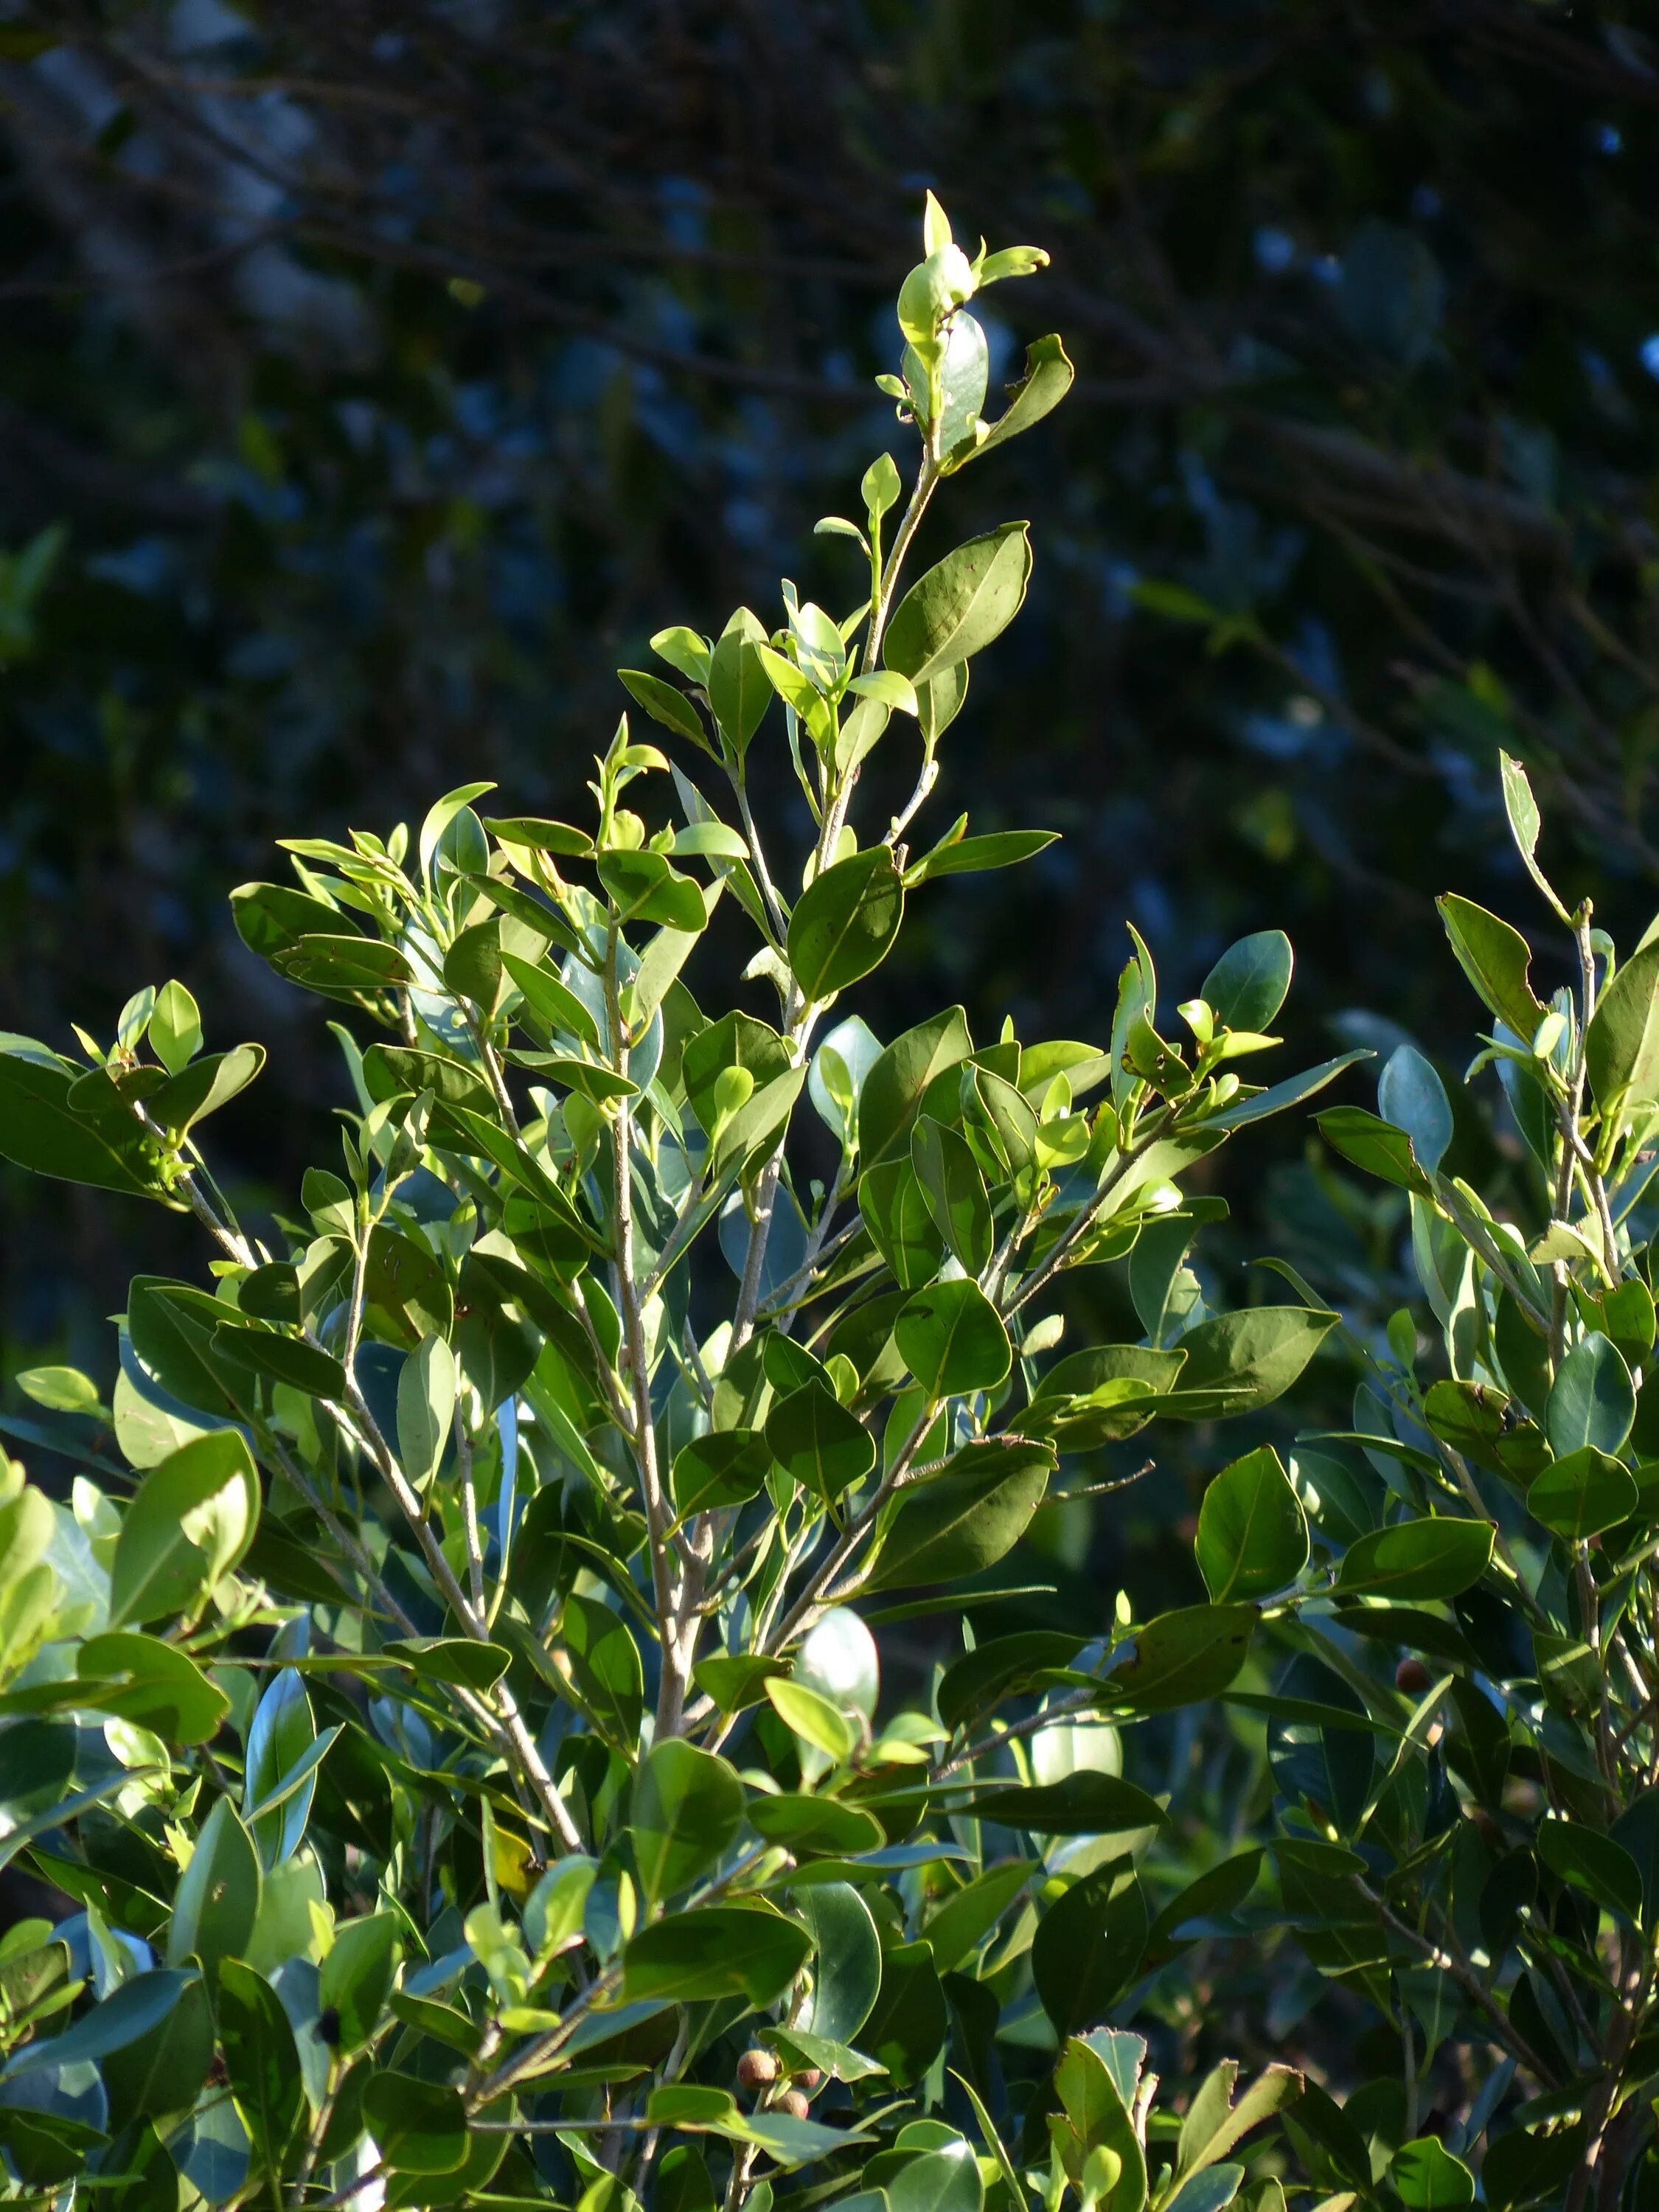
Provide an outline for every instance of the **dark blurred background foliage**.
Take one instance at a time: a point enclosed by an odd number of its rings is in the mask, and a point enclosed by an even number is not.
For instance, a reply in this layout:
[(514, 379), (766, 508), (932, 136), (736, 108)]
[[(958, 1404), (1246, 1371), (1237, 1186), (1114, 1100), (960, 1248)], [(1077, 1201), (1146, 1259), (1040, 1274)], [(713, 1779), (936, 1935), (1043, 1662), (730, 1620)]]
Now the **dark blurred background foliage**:
[[(1047, 245), (1054, 265), (991, 324), (1010, 376), (1037, 331), (1064, 332), (1079, 385), (1041, 432), (969, 477), (952, 532), (1029, 514), (1038, 552), (1032, 599), (948, 740), (976, 829), (1048, 824), (1066, 838), (1030, 868), (939, 887), (908, 954), (860, 1000), (884, 1036), (954, 991), (983, 1031), (1012, 1008), (1026, 1034), (1105, 1035), (1129, 916), (1158, 951), (1171, 1004), (1242, 932), (1283, 926), (1299, 950), (1289, 1032), (1304, 1055), (1400, 1035), (1460, 1051), (1472, 1013), (1431, 904), (1449, 884), (1524, 920), (1528, 896), (1497, 808), (1497, 749), (1528, 760), (1550, 816), (1557, 881), (1638, 931), (1656, 898), (1659, 561), (1659, 41), (1606, 8), (1483, 0), (1331, 6), (1327, 0), (284, 0), (281, 7), (46, 0), (0, 9), (0, 368), (2, 1025), (62, 1042), (72, 1018), (106, 1035), (131, 989), (177, 973), (203, 1000), (210, 1038), (258, 1034), (282, 1048), (223, 1133), (245, 1191), (280, 1190), (318, 1151), (343, 1073), (321, 1018), (244, 953), (224, 902), (237, 881), (276, 872), (275, 836), (389, 825), (463, 778), (496, 778), (507, 811), (562, 811), (625, 701), (613, 675), (667, 622), (715, 629), (740, 599), (767, 616), (779, 568), (833, 603), (848, 550), (811, 525), (855, 501), (854, 474), (892, 419), (870, 380), (897, 354), (888, 308), (931, 183), (958, 228)], [(8, 1369), (61, 1351), (103, 1372), (110, 1311), (133, 1264), (172, 1265), (167, 1231), (81, 1192), (46, 1198), (5, 1176), (0, 1330)], [(1373, 1299), (1401, 1224), (1293, 1126), (1233, 1154), (1232, 1223), (1206, 1233), (1208, 1266), (1311, 1249), (1328, 1295)], [(1508, 1140), (1461, 1105), (1462, 1158), (1486, 1173)], [(1082, 1568), (1083, 1532), (1055, 1523), (1062, 1563)], [(913, 763), (877, 757), (898, 801)]]

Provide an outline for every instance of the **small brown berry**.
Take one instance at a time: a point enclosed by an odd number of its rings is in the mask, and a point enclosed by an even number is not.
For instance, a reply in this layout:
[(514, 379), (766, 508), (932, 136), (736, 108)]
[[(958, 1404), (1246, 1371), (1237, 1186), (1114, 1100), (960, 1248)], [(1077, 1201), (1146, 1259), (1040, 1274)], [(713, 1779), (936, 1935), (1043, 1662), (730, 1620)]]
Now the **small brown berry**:
[(750, 2090), (768, 2087), (777, 2079), (779, 2071), (778, 2062), (774, 2053), (763, 2048), (751, 2048), (744, 2051), (738, 2059), (736, 2070), (736, 2078), (740, 2087)]
[(1199, 1516), (1190, 1512), (1181, 1516), (1176, 1525), (1176, 1533), (1180, 1541), (1190, 1545), (1196, 1540), (1199, 1531)]
[(785, 2091), (777, 2102), (777, 2108), (789, 2116), (802, 2120), (809, 2117), (810, 2108), (806, 2096), (799, 2090), (793, 2087)]
[(822, 2070), (814, 2065), (796, 2070), (793, 2079), (799, 2088), (809, 2094), (816, 2090), (823, 2079)]
[(1395, 1686), (1401, 1692), (1414, 1695), (1420, 1695), (1430, 1688), (1433, 1679), (1428, 1668), (1421, 1660), (1413, 1656), (1401, 1659), (1395, 1671)]

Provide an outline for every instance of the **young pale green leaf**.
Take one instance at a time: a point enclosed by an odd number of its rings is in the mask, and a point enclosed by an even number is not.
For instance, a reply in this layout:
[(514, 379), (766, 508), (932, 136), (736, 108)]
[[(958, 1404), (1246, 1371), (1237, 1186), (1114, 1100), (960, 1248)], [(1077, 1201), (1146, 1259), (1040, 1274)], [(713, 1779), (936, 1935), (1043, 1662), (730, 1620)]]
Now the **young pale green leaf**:
[(735, 758), (741, 761), (769, 705), (773, 691), (760, 651), (768, 636), (763, 623), (744, 606), (733, 614), (714, 647), (708, 684), (711, 703), (725, 743)]
[(707, 688), (713, 648), (710, 641), (684, 625), (674, 625), (655, 633), (649, 641), (652, 651), (693, 683)]
[(152, 1049), (170, 1074), (179, 1074), (202, 1048), (203, 1032), (199, 1011), (196, 1000), (185, 986), (175, 979), (168, 981), (157, 994), (148, 1031)]
[[(1059, 337), (1052, 334), (1036, 340), (1027, 348), (1024, 376), (1010, 388), (1008, 404), (976, 447), (959, 455), (952, 453), (947, 461), (947, 471), (963, 466), (969, 460), (1030, 429), (1058, 404), (1072, 386), (1075, 372)], [(1025, 274), (1024, 269), (997, 269), (1004, 256), (989, 256), (981, 273), (981, 284), (994, 281), (999, 274)], [(1012, 249), (1016, 256), (1025, 250)]]

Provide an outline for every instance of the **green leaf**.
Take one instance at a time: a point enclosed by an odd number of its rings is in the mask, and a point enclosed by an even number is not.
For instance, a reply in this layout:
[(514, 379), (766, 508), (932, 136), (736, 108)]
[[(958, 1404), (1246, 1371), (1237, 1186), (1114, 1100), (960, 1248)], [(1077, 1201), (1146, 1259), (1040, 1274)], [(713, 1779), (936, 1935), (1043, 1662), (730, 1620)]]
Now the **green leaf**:
[(465, 1688), (481, 1695), (488, 1692), (506, 1674), (512, 1655), (501, 1645), (465, 1637), (439, 1638), (412, 1637), (391, 1640), (381, 1648), (388, 1656), (406, 1661), (422, 1681)]
[(1132, 1655), (1112, 1670), (1102, 1684), (1103, 1701), (1141, 1712), (1162, 1711), (1212, 1698), (1232, 1681), (1246, 1660), (1260, 1614), (1252, 1604), (1183, 1607), (1159, 1615), (1133, 1632)]
[(0, 1036), (0, 1155), (27, 1170), (50, 1177), (130, 1194), (159, 1195), (155, 1145), (125, 1109), (86, 1117), (70, 1109), (67, 1096), (80, 1072), (24, 1041)]
[(1558, 918), (1571, 927), (1572, 919), (1537, 864), (1536, 851), (1541, 830), (1541, 817), (1523, 764), (1499, 749), (1498, 759), (1506, 813), (1513, 838), (1528, 872)]
[(302, 1678), (293, 1668), (283, 1668), (272, 1678), (260, 1698), (247, 1734), (242, 1810), (252, 1830), (264, 1865), (269, 1869), (290, 1857), (302, 1841), (315, 1788), (315, 1770), (339, 1729), (331, 1729), (326, 1739), (319, 1740)]
[(1052, 1449), (1037, 1443), (989, 1438), (969, 1443), (954, 1455), (939, 1474), (900, 1492), (898, 1505), (865, 1586), (871, 1590), (952, 1580), (978, 1573), (1005, 1556), (1022, 1534), (1042, 1498), (1056, 1462)]
[(149, 1472), (124, 1515), (111, 1565), (110, 1620), (113, 1626), (173, 1616), (193, 1618), (216, 1583), (240, 1563), (253, 1537), (260, 1514), (260, 1493), (257, 1470), (240, 1431), (228, 1429), (205, 1435), (183, 1446)]
[(1194, 1421), (1258, 1410), (1279, 1399), (1298, 1378), (1338, 1317), (1334, 1314), (1302, 1307), (1262, 1306), (1210, 1318), (1188, 1331), (1180, 1340), (1187, 1359), (1181, 1374), (1179, 1404), (1169, 1409), (1173, 1417)]
[(960, 1006), (951, 1008), (898, 1036), (879, 1054), (866, 1077), (860, 1091), (859, 1114), (861, 1152), (866, 1169), (893, 1156), (908, 1156), (910, 1133), (921, 1098), (934, 1079), (946, 1068), (963, 1061), (974, 1049), (964, 1012)]
[(373, 2035), (383, 2014), (392, 1988), (403, 1948), (401, 1916), (389, 1911), (380, 1911), (341, 1923), (320, 1967), (318, 1995), (319, 2010), (332, 2010), (338, 2026), (337, 2050), (346, 2057), (363, 2046)]
[(911, 1159), (935, 1224), (967, 1275), (977, 1277), (988, 1265), (995, 1244), (993, 1216), (985, 1182), (969, 1143), (960, 1132), (923, 1113), (911, 1132)]
[(277, 2183), (283, 2176), (307, 2106), (294, 2032), (274, 1988), (240, 1960), (227, 1960), (221, 1966), (216, 1993), (217, 2025), (230, 2090), (252, 2142), (257, 2163)]
[(908, 1155), (887, 1159), (866, 1170), (859, 1185), (860, 1210), (872, 1239), (902, 1289), (910, 1290), (933, 1280), (946, 1249), (921, 1182)]
[(732, 617), (715, 645), (712, 657), (708, 687), (711, 703), (726, 744), (740, 762), (774, 696), (760, 652), (768, 636), (763, 623), (745, 607), (740, 607)]
[(1545, 1864), (1562, 1880), (1592, 1897), (1598, 1904), (1639, 1927), (1642, 1923), (1643, 1887), (1638, 1863), (1622, 1844), (1579, 1822), (1551, 1817), (1540, 1822), (1536, 1832), (1536, 1848)]
[(1032, 1630), (994, 1638), (952, 1662), (945, 1669), (936, 1693), (939, 1719), (954, 1734), (969, 1717), (1005, 1698), (1042, 1686), (1044, 1674), (1069, 1668), (1084, 1640), (1080, 1632)]
[(992, 1303), (973, 1281), (954, 1279), (938, 1282), (912, 1297), (900, 1311), (894, 1325), (894, 1336), (901, 1354), (930, 1401), (995, 1389), (1009, 1376), (1012, 1353), (1006, 1329)]
[(767, 1678), (763, 1686), (765, 1695), (787, 1728), (834, 1765), (842, 1765), (851, 1757), (859, 1741), (859, 1729), (842, 1708), (817, 1689), (791, 1679)]
[(1261, 1597), (1293, 1582), (1309, 1561), (1310, 1539), (1304, 1511), (1275, 1450), (1264, 1445), (1220, 1471), (1204, 1492), (1194, 1547), (1196, 1559), (1213, 1603)]
[(562, 1619), (562, 1638), (576, 1692), (605, 1732), (620, 1747), (631, 1751), (637, 1740), (643, 1708), (643, 1673), (639, 1651), (624, 1621), (599, 1601), (573, 1593), (565, 1599)]
[(684, 694), (647, 671), (618, 670), (619, 679), (635, 699), (655, 721), (714, 756), (716, 750), (693, 705)]
[(648, 850), (606, 852), (599, 855), (595, 866), (601, 884), (617, 905), (618, 923), (641, 921), (696, 933), (705, 928), (708, 915), (702, 890), (694, 880), (675, 871), (664, 855)]
[(203, 1034), (199, 1009), (189, 989), (177, 980), (170, 980), (158, 994), (147, 1033), (153, 1050), (170, 1074), (179, 1074), (202, 1048)]
[(0, 1507), (0, 1591), (16, 1586), (42, 1561), (55, 1537), (57, 1523), (52, 1504), (43, 1492), (30, 1484)]
[(808, 1001), (820, 1001), (872, 972), (886, 955), (902, 925), (905, 894), (891, 848), (881, 843), (824, 870), (804, 892), (791, 917), (786, 942), (790, 966)]
[(1133, 1978), (1145, 1948), (1148, 1927), (1146, 1911), (1137, 1883), (1126, 1879), (1120, 1862), (1076, 1881), (1039, 1921), (1031, 1945), (1031, 1972), (1044, 2010), (1061, 2037), (1101, 2017)]
[(977, 1818), (1003, 1826), (1053, 1836), (1092, 1836), (1121, 1834), (1133, 1831), (1156, 1832), (1168, 1819), (1158, 1800), (1121, 1778), (1095, 1768), (1080, 1767), (1054, 1782), (1033, 1786), (994, 1784), (976, 1789), (962, 1808)]
[(758, 1904), (711, 1905), (670, 1915), (644, 1928), (628, 1942), (623, 1955), (623, 1993), (626, 1999), (665, 1998), (679, 2003), (742, 1996), (756, 2007), (769, 2004), (793, 1980), (810, 1954), (812, 1941), (805, 1929), (775, 1911)]
[(1073, 382), (1074, 370), (1059, 337), (1052, 334), (1036, 340), (1027, 348), (1024, 376), (1011, 388), (1007, 406), (975, 450), (947, 463), (947, 472), (1032, 428), (1060, 403)]
[(949, 2148), (926, 2151), (909, 2158), (891, 2173), (885, 2191), (890, 2212), (981, 2212), (984, 2198), (984, 2189), (976, 2162), (965, 2142), (959, 2140)]
[(840, 1403), (824, 1382), (815, 1378), (777, 1401), (766, 1423), (765, 1437), (771, 1454), (791, 1477), (827, 1504), (833, 1504), (845, 1490), (868, 1474), (877, 1460), (876, 1439), (858, 1419)]
[(906, 870), (905, 881), (908, 889), (935, 878), (967, 872), (994, 870), (1015, 865), (1038, 854), (1057, 841), (1060, 833), (1042, 831), (1008, 831), (957, 838), (937, 846)]
[(1439, 1516), (1412, 1520), (1369, 1533), (1351, 1544), (1342, 1559), (1337, 1586), (1340, 1590), (1380, 1594), (1399, 1600), (1436, 1600), (1453, 1597), (1477, 1583), (1490, 1561), (1495, 1530), (1486, 1522)]
[(15, 1378), (19, 1387), (33, 1402), (52, 1411), (74, 1414), (98, 1414), (102, 1407), (97, 1386), (82, 1372), (67, 1365), (46, 1365), (18, 1371)]
[(1326, 1109), (1315, 1117), (1322, 1135), (1333, 1149), (1364, 1171), (1420, 1197), (1432, 1199), (1434, 1185), (1419, 1164), (1408, 1133), (1358, 1107), (1346, 1105)]
[(964, 544), (920, 578), (899, 604), (888, 626), (884, 647), (885, 660), (919, 686), (933, 680), (988, 645), (1007, 627), (1023, 604), (1030, 571), (1031, 556), (1027, 523), (1014, 521)]
[(420, 1489), (436, 1474), (451, 1439), (457, 1395), (458, 1376), (454, 1356), (442, 1335), (428, 1333), (399, 1370), (397, 1395), (397, 1432), (399, 1460), (410, 1483)]
[(1294, 963), (1291, 941), (1277, 930), (1255, 933), (1234, 943), (1209, 970), (1198, 995), (1213, 1010), (1218, 1025), (1238, 1031), (1266, 1032), (1288, 995)]
[(1233, 2094), (1240, 2068), (1230, 2058), (1217, 2065), (1200, 2085), (1183, 2120), (1178, 2141), (1176, 2174), (1178, 2181), (1222, 2160), (1254, 2127), (1300, 2098), (1304, 2087), (1304, 2076), (1289, 2067), (1270, 2064), (1234, 2103)]
[(1635, 1391), (1628, 1366), (1608, 1337), (1592, 1331), (1572, 1347), (1557, 1370), (1545, 1411), (1545, 1427), (1552, 1449), (1559, 1455), (1571, 1455), (1589, 1445), (1602, 1455), (1617, 1454), (1631, 1432), (1636, 1413)]
[(1628, 1520), (1638, 1510), (1639, 1494), (1636, 1482), (1623, 1464), (1589, 1444), (1557, 1460), (1532, 1482), (1527, 1492), (1527, 1510), (1550, 1531), (1575, 1544)]
[[(1594, 1096), (1605, 1120), (1615, 1125), (1637, 1108), (1659, 1103), (1659, 938), (1640, 948), (1616, 973), (1599, 999), (1584, 1038), (1585, 1063)], [(1534, 1030), (1519, 1032), (1529, 1040)]]
[(786, 1792), (754, 1796), (750, 1802), (746, 1816), (760, 1836), (790, 1850), (796, 1856), (854, 1857), (882, 1847), (886, 1833), (872, 1814), (832, 1798)]
[(465, 2161), (467, 2152), (466, 2109), (459, 2091), (450, 2084), (385, 2069), (372, 2073), (362, 2092), (363, 2118), (380, 2148), (385, 2165), (393, 2174), (439, 2175), (457, 2172)]
[(170, 1744), (191, 1745), (210, 1741), (229, 1709), (229, 1699), (181, 1650), (151, 1636), (121, 1631), (88, 1638), (76, 1653), (76, 1676), (88, 1684), (87, 1702), (103, 1712), (138, 1723)]
[(192, 1854), (174, 1896), (167, 1948), (167, 1965), (179, 1968), (196, 1957), (211, 1976), (224, 1958), (242, 1956), (258, 1917), (263, 1877), (258, 1852), (228, 1797), (218, 1797), (196, 1838)]
[(1528, 1041), (1535, 1033), (1545, 1011), (1531, 990), (1529, 977), (1530, 947), (1516, 930), (1474, 902), (1449, 893), (1437, 902), (1455, 954), (1479, 996), (1519, 1036)]
[(338, 1403), (346, 1396), (346, 1377), (341, 1361), (319, 1347), (268, 1328), (240, 1325), (228, 1320), (216, 1326), (212, 1340), (215, 1352), (243, 1369), (310, 1396)]
[(1388, 2172), (1395, 2190), (1409, 2212), (1455, 2212), (1454, 2209), (1474, 2202), (1476, 2191), (1473, 2174), (1436, 2136), (1427, 2136), (1401, 2144), (1394, 2154)]
[(798, 1891), (792, 1900), (793, 1911), (810, 1931), (816, 1956), (813, 1989), (797, 2025), (805, 2033), (853, 2045), (877, 2002), (882, 1976), (882, 1950), (871, 1911), (855, 1888), (847, 1882), (814, 1883)]
[(766, 1437), (750, 1428), (718, 1430), (683, 1445), (672, 1464), (671, 1488), (677, 1515), (681, 1520), (698, 1512), (744, 1503), (757, 1494), (775, 1462)]
[(139, 1973), (119, 1985), (72, 2026), (56, 2036), (34, 2039), (12, 2055), (6, 2068), (6, 2078), (12, 2081), (43, 2069), (61, 2068), (96, 2062), (155, 2034), (198, 1977), (186, 1971), (156, 1970)]
[(945, 2043), (950, 2024), (946, 2002), (929, 1948), (925, 1942), (889, 1945), (883, 1952), (881, 1987), (875, 2006), (860, 2032), (860, 2047), (887, 2070), (897, 2087), (908, 2088), (926, 2074)]
[(646, 1899), (654, 1905), (685, 1887), (720, 1858), (742, 1823), (745, 1794), (736, 1771), (726, 1762), (679, 1739), (668, 1739), (654, 1746), (640, 1767), (634, 1785), (629, 1826), (635, 1867)]

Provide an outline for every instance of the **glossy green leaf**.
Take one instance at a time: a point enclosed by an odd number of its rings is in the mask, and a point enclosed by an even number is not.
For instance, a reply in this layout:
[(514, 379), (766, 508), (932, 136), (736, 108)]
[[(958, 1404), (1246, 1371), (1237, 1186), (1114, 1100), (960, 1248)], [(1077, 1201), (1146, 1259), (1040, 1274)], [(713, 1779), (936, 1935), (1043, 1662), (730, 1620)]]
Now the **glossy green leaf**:
[(641, 1763), (634, 1785), (630, 1823), (635, 1863), (645, 1897), (653, 1905), (680, 1891), (716, 1863), (734, 1837), (744, 1816), (744, 1793), (736, 1771), (727, 1762), (678, 1739), (658, 1743)]
[(467, 2148), (466, 2110), (459, 2091), (449, 2084), (382, 2069), (371, 2075), (362, 2094), (362, 2110), (388, 2169), (397, 2174), (439, 2175), (456, 2172), (465, 2160)]
[(1363, 1535), (1345, 1553), (1337, 1581), (1339, 1589), (1413, 1601), (1450, 1598), (1472, 1586), (1486, 1570), (1491, 1557), (1495, 1530), (1488, 1522), (1441, 1516), (1411, 1520)]
[(894, 1339), (908, 1367), (930, 1401), (997, 1388), (1006, 1377), (1012, 1366), (1012, 1352), (1006, 1332), (993, 1304), (973, 1281), (957, 1279), (939, 1281), (913, 1296), (901, 1310), (894, 1324)]
[(641, 1929), (629, 1942), (623, 1957), (623, 1991), (629, 2000), (657, 1997), (684, 2002), (742, 1996), (756, 2007), (769, 2003), (791, 1981), (811, 1954), (811, 1940), (805, 1929), (778, 1913), (757, 1904), (710, 1905), (668, 1916)]
[(1545, 1411), (1545, 1426), (1552, 1449), (1562, 1456), (1589, 1447), (1606, 1455), (1618, 1453), (1627, 1439), (1635, 1417), (1636, 1396), (1628, 1366), (1613, 1344), (1599, 1332), (1591, 1332), (1573, 1346), (1558, 1368)]
[(811, 1933), (815, 1954), (812, 1992), (797, 2024), (804, 2032), (845, 2045), (854, 2045), (878, 1999), (882, 1978), (882, 1949), (870, 1911), (856, 1888), (844, 1882), (815, 1883), (797, 1892), (792, 1908)]
[(987, 1440), (963, 1446), (939, 1474), (900, 1493), (897, 1510), (885, 1534), (866, 1589), (880, 1589), (957, 1579), (979, 1572), (1003, 1558), (1024, 1532), (1046, 1491), (1055, 1462), (1052, 1451), (1040, 1443)]
[(933, 680), (992, 642), (1016, 616), (1024, 599), (1032, 563), (1027, 524), (1017, 521), (967, 542), (921, 578), (902, 598), (888, 626), (884, 647), (886, 661), (919, 685)]
[(766, 1423), (765, 1441), (771, 1455), (793, 1479), (829, 1504), (872, 1469), (878, 1455), (875, 1438), (859, 1419), (839, 1402), (823, 1382), (815, 1379), (779, 1400)]
[(1139, 1712), (1163, 1711), (1216, 1695), (1233, 1680), (1248, 1656), (1260, 1613), (1253, 1604), (1181, 1607), (1158, 1616), (1132, 1633), (1129, 1653), (1115, 1664), (1103, 1685), (1103, 1702), (1124, 1705)]
[(1530, 948), (1515, 928), (1468, 899), (1449, 893), (1437, 902), (1452, 949), (1474, 988), (1492, 1012), (1508, 1024), (1518, 1036), (1531, 1039), (1545, 1012), (1532, 992), (1529, 979)]
[(204, 1824), (174, 1897), (167, 1949), (167, 1965), (180, 1967), (197, 1958), (211, 1976), (224, 1958), (242, 1956), (258, 1917), (262, 1878), (258, 1851), (228, 1797), (219, 1797)]
[(1310, 1536), (1304, 1511), (1275, 1450), (1264, 1445), (1220, 1471), (1205, 1491), (1194, 1550), (1212, 1603), (1261, 1597), (1293, 1582), (1309, 1561)]
[(790, 919), (786, 945), (790, 966), (807, 1000), (821, 1001), (872, 972), (887, 955), (902, 924), (904, 902), (903, 885), (890, 848), (880, 843), (823, 870), (803, 893)]
[(1622, 1463), (1588, 1444), (1557, 1460), (1529, 1485), (1527, 1493), (1527, 1510), (1548, 1529), (1571, 1542), (1578, 1542), (1630, 1519), (1638, 1507), (1638, 1484)]

